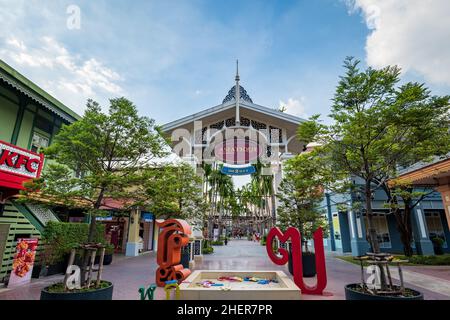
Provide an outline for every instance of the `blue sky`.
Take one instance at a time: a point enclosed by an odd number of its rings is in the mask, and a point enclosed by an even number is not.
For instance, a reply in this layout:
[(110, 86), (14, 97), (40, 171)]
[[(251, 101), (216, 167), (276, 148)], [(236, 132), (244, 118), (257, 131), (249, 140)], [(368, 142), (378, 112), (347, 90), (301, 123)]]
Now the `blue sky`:
[[(75, 1), (0, 1), (0, 58), (8, 63), (76, 111), (82, 113), (87, 97), (91, 97), (105, 105), (108, 98), (124, 95), (135, 103), (142, 114), (155, 119), (157, 123), (162, 124), (220, 103), (234, 82), (235, 60), (239, 58), (241, 82), (255, 103), (274, 108), (286, 103), (289, 112), (305, 118), (317, 112), (327, 116), (344, 57), (351, 55), (361, 59), (364, 65), (380, 67), (390, 64), (399, 64), (405, 70), (404, 80), (426, 81), (436, 94), (448, 94), (450, 86), (450, 45), (446, 43), (450, 36), (450, 25), (444, 13), (449, 12), (449, 1), (439, 0), (375, 0), (346, 1), (342, 0), (293, 1), (253, 0), (229, 1), (206, 0), (162, 1)], [(80, 8), (80, 29), (69, 29), (66, 24), (70, 15), (66, 11), (70, 4)]]

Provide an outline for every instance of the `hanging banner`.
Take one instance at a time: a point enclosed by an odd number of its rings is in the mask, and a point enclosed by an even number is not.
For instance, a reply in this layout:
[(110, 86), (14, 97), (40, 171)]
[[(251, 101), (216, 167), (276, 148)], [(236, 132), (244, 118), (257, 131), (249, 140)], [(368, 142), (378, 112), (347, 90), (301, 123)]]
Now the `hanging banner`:
[(13, 287), (19, 286), (30, 282), (31, 280), (32, 271), (35, 259), (36, 250), (38, 243), (38, 238), (19, 238), (17, 243), (16, 250), (16, 254), (14, 255), (13, 266), (9, 280), (8, 288)]
[(221, 171), (223, 174), (230, 175), (246, 175), (251, 174), (256, 172), (256, 170), (254, 166), (250, 166), (241, 168), (234, 168), (222, 166)]

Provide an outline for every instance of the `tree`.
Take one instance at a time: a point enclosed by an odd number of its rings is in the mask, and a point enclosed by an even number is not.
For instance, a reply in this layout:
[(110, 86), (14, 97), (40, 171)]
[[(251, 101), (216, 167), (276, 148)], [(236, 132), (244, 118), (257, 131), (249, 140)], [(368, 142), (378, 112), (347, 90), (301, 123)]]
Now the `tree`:
[[(108, 114), (103, 113), (99, 104), (88, 99), (87, 108), (82, 119), (72, 124), (62, 127), (50, 147), (44, 150), (48, 163), (43, 177), (28, 184), (25, 195), (32, 199), (36, 199), (35, 192), (39, 190), (39, 198), (50, 203), (72, 207), (83, 208), (90, 217), (89, 233), (86, 242), (92, 243), (95, 238), (96, 226), (96, 216), (102, 213), (101, 208), (106, 198), (122, 201), (127, 208), (144, 205), (147, 200), (147, 196), (143, 187), (147, 171), (153, 158), (164, 156), (163, 146), (165, 142), (154, 125), (154, 121), (146, 117), (140, 117), (134, 104), (125, 98), (111, 99)], [(87, 263), (87, 255), (85, 253), (83, 268), (85, 272)]]
[(162, 164), (147, 171), (145, 186), (149, 199), (149, 208), (157, 217), (164, 218), (179, 218), (195, 220), (202, 220), (207, 210), (206, 203), (202, 193), (202, 181), (193, 168), (187, 163), (179, 164)]
[(278, 208), (278, 225), (283, 228), (292, 227), (298, 228), (301, 234), (305, 252), (309, 252), (308, 244), (307, 240), (312, 239), (314, 231), (321, 227), (326, 235), (328, 228), (328, 222), (322, 205), (323, 199), (323, 192), (326, 187), (331, 188), (334, 182), (335, 178), (328, 169), (324, 158), (320, 158), (316, 151), (311, 153), (302, 153), (287, 161), (285, 165), (284, 177), (281, 182), (277, 196), (279, 200), (280, 204)]
[[(377, 70), (370, 67), (362, 71), (358, 67), (359, 61), (348, 57), (343, 64), (347, 72), (341, 77), (333, 99), (332, 111), (330, 115), (334, 123), (328, 126), (320, 123), (317, 114), (298, 127), (298, 135), (304, 142), (316, 141), (324, 145), (323, 150), (329, 153), (333, 160), (336, 171), (361, 178), (363, 182), (362, 188), (355, 190), (363, 195), (369, 235), (368, 239), (373, 251), (379, 253), (379, 247), (376, 232), (373, 225), (372, 195), (376, 189), (383, 188), (390, 192), (387, 182), (397, 174), (399, 166), (408, 166), (415, 162), (429, 159), (431, 155), (441, 154), (449, 151), (448, 123), (449, 97), (432, 97), (423, 84), (409, 83), (397, 87), (400, 79), (400, 69), (394, 65)], [(407, 208), (403, 206), (404, 217), (397, 220), (404, 244), (409, 241), (411, 231), (408, 211), (411, 207), (406, 200)], [(396, 191), (390, 205), (392, 209), (400, 194)], [(397, 209), (393, 211), (397, 216), (401, 214)]]

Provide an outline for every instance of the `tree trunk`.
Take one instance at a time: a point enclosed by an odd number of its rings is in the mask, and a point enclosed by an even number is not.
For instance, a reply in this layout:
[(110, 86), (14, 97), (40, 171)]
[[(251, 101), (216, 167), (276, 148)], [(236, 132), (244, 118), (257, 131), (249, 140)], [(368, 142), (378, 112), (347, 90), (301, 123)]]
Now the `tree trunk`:
[(394, 215), (396, 219), (397, 225), (397, 229), (400, 234), (400, 238), (402, 243), (405, 256), (410, 257), (413, 255), (413, 250), (411, 244), (413, 239), (412, 235), (411, 214), (412, 209), (411, 208), (411, 201), (408, 199), (403, 199), (404, 205), (403, 215), (401, 211), (398, 207), (394, 212)]
[(368, 234), (369, 242), (374, 253), (380, 253), (379, 245), (378, 243), (376, 231), (373, 226), (373, 222), (372, 217), (373, 219), (372, 204), (372, 199), (371, 184), (370, 180), (367, 180), (365, 186), (365, 200), (366, 212), (368, 224)]

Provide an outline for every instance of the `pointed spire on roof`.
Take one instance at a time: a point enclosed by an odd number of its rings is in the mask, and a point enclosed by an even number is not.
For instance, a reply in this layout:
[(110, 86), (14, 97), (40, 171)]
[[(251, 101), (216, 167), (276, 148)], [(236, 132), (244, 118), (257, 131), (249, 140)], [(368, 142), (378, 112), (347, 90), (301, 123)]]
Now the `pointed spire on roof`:
[(239, 126), (240, 124), (240, 108), (239, 104), (240, 100), (240, 92), (239, 77), (238, 64), (238, 60), (236, 60), (236, 76), (235, 78), (236, 82), (235, 95), (236, 93), (235, 99), (236, 97), (236, 110), (235, 117), (236, 125)]

